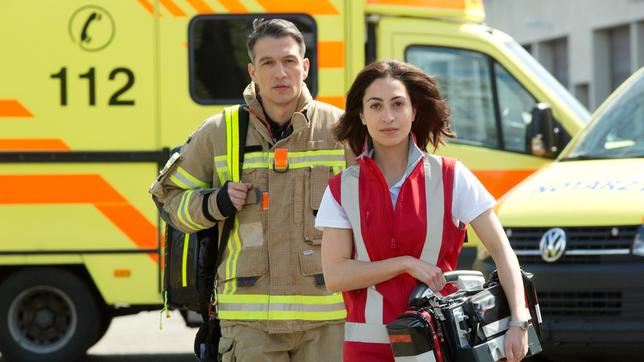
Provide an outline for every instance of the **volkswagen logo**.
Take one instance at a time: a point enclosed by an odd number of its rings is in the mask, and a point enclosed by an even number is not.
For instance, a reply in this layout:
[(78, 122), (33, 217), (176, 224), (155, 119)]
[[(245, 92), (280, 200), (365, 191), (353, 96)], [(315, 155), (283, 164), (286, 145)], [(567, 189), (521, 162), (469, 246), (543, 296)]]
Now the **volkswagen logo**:
[(564, 230), (560, 228), (552, 228), (545, 232), (541, 238), (539, 244), (541, 255), (543, 260), (550, 263), (554, 262), (558, 260), (564, 255), (566, 246), (566, 236)]

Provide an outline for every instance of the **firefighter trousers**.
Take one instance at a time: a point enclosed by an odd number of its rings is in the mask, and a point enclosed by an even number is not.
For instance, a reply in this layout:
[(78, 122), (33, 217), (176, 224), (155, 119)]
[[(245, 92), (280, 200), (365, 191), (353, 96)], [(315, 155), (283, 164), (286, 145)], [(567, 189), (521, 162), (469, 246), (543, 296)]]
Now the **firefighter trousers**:
[(344, 323), (333, 323), (309, 330), (298, 332), (270, 334), (264, 331), (241, 325), (222, 327), (222, 335), (219, 345), (219, 352), (222, 356), (222, 362), (314, 362), (321, 361), (342, 362), (342, 350), (344, 335)]

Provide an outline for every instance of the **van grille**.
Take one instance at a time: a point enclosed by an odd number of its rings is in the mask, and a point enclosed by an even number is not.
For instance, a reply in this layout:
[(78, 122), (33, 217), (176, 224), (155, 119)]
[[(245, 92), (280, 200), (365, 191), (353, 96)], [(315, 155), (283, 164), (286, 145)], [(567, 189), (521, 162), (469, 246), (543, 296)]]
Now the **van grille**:
[[(624, 256), (629, 254), (638, 229), (639, 225), (632, 226), (577, 227), (562, 227), (566, 234), (566, 254), (556, 263), (572, 263), (579, 264), (620, 262)], [(539, 252), (539, 245), (542, 235), (551, 228), (506, 228), (509, 240), (519, 259), (520, 263), (544, 263)], [(582, 254), (572, 255), (576, 252)]]
[(619, 316), (622, 312), (622, 292), (538, 292), (538, 299), (542, 314), (546, 317), (602, 316)]

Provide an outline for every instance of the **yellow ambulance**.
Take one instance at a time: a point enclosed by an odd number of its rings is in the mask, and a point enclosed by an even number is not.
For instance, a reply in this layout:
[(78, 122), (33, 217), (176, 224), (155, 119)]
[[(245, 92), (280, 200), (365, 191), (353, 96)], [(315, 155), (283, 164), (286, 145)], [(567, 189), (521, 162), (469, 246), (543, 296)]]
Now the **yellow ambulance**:
[[(614, 347), (610, 360), (614, 360), (614, 351), (642, 354), (644, 350), (644, 191), (644, 66), (633, 75), (608, 98), (594, 114), (588, 126), (576, 136), (555, 162), (546, 166), (513, 189), (500, 200), (497, 212), (523, 269), (535, 273), (540, 307), (544, 322), (546, 350), (556, 346), (558, 351), (581, 350), (589, 346)], [(481, 248), (475, 266), (488, 273), (494, 266), (487, 252)]]
[[(2, 55), (0, 62), (0, 251), (0, 347), (3, 355), (37, 359), (66, 360), (80, 354), (102, 337), (114, 316), (160, 307), (161, 300), (162, 225), (146, 190), (173, 147), (179, 145), (208, 116), (221, 111), (224, 106), (242, 102), (242, 88), (249, 82), (245, 41), (250, 21), (256, 17), (290, 19), (304, 32), (311, 69), (307, 85), (317, 99), (343, 107), (345, 93), (357, 72), (373, 59), (393, 58), (416, 64), (434, 76), (452, 108), (454, 128), (460, 137), (440, 151), (463, 161), (497, 197), (553, 158), (588, 119), (588, 112), (510, 37), (485, 25), (482, 0), (68, 0), (64, 1), (4, 0), (0, 3)], [(546, 111), (555, 115), (550, 124), (537, 122)], [(475, 248), (468, 247), (463, 254), (473, 256)]]

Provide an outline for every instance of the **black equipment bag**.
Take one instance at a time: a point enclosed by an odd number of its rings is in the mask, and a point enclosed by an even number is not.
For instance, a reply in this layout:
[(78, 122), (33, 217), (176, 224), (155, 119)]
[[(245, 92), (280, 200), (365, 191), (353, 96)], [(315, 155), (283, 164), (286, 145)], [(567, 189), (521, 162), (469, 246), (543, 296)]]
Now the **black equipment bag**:
[[(412, 357), (416, 361), (451, 362), (492, 362), (505, 358), (504, 337), (511, 317), (508, 303), (495, 271), (486, 284), (481, 273), (472, 271), (445, 272), (446, 281), (455, 283), (459, 291), (443, 297), (435, 294), (424, 284), (420, 284), (411, 294), (409, 300), (409, 310), (387, 325), (387, 329), (395, 358), (407, 359)], [(531, 315), (531, 323), (528, 327), (528, 357), (541, 352), (541, 318), (532, 274), (522, 272), (527, 306)]]
[(208, 304), (214, 283), (216, 264), (218, 230), (217, 226), (194, 233), (186, 234), (166, 223), (165, 257), (164, 270), (164, 289), (168, 307), (172, 308), (187, 309), (192, 311), (201, 312), (204, 307), (203, 302)]
[[(227, 218), (223, 225), (220, 241), (218, 233), (218, 223), (210, 228), (187, 234), (174, 227), (170, 218), (163, 209), (163, 205), (153, 196), (162, 219), (166, 222), (166, 231), (164, 267), (164, 309), (186, 309), (200, 313), (203, 318), (195, 338), (194, 352), (201, 362), (218, 361), (217, 348), (221, 334), (219, 321), (212, 312), (211, 307), (216, 270), (222, 256), (235, 220), (234, 215)], [(239, 157), (243, 160), (244, 151), (250, 114), (244, 105), (240, 105), (238, 113), (239, 143)], [(170, 152), (171, 156), (178, 152), (181, 147), (176, 147)], [(239, 167), (240, 173), (244, 162), (240, 161)]]
[[(166, 307), (191, 310), (205, 314), (211, 297), (217, 265), (225, 247), (234, 223), (234, 217), (227, 218), (223, 225), (221, 240), (218, 244), (218, 228), (217, 224), (210, 228), (193, 233), (187, 234), (177, 229), (159, 202), (154, 198), (162, 218), (166, 224), (165, 256), (164, 265), (164, 302)], [(240, 159), (243, 159), (244, 151), (249, 119), (249, 115), (245, 106), (239, 105), (239, 123)], [(171, 155), (179, 151), (180, 147), (171, 150)], [(243, 165), (240, 161), (240, 170)]]

